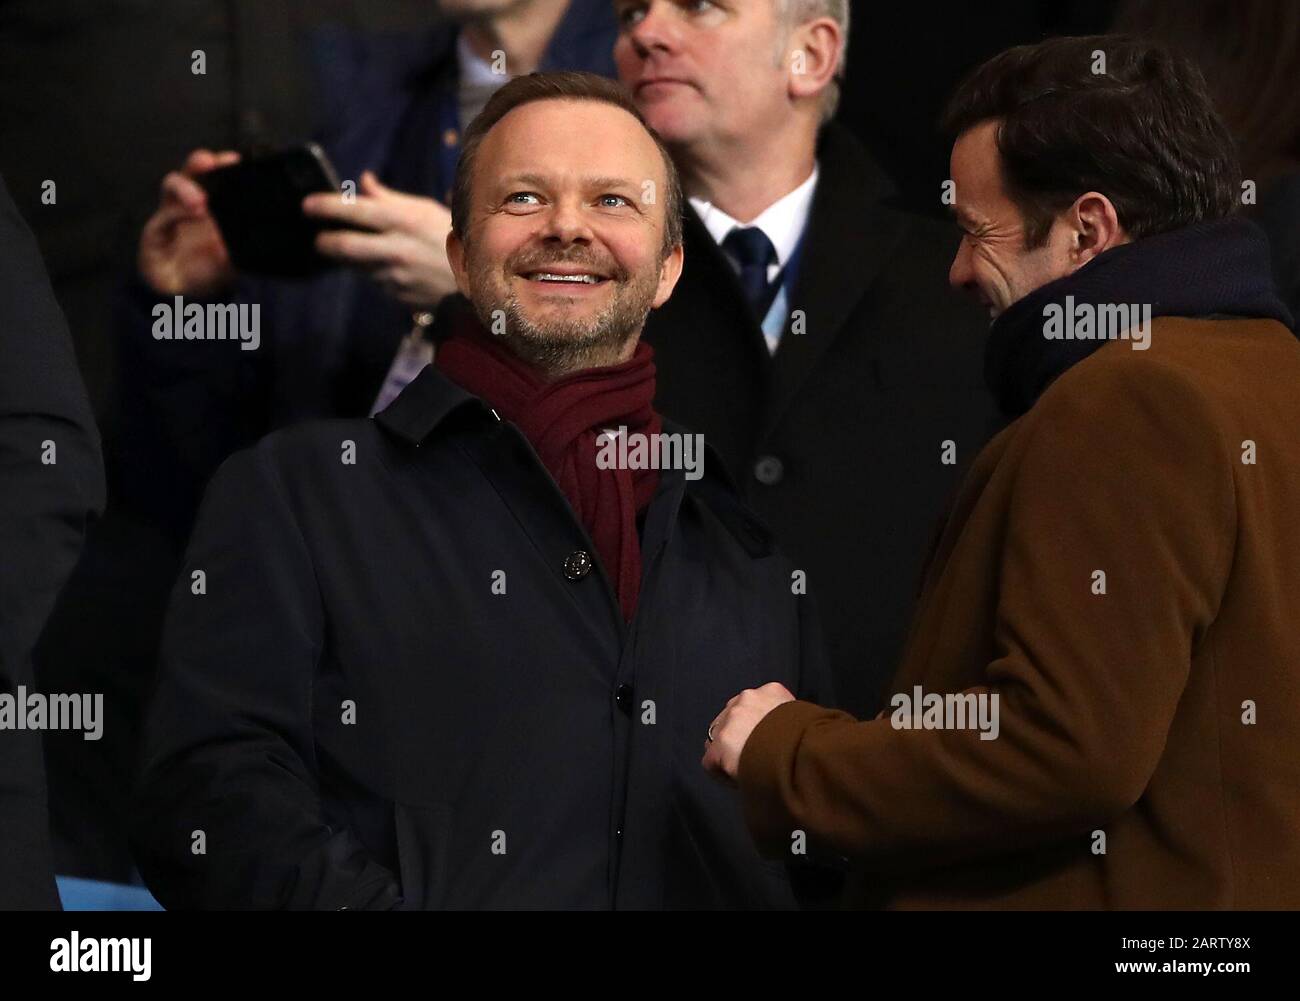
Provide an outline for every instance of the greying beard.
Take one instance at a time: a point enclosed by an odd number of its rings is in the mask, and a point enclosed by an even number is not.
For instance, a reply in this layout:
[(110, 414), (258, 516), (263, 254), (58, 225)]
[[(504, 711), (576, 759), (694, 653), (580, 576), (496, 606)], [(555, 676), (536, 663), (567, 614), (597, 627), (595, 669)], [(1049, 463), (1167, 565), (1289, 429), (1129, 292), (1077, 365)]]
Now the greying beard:
[(542, 326), (535, 324), (524, 315), (516, 297), (512, 295), (504, 304), (505, 332), (501, 335), (512, 352), (552, 380), (584, 369), (610, 366), (620, 363), (628, 346), (637, 340), (648, 314), (648, 308), (638, 311), (634, 304), (617, 301), (610, 304), (589, 324), (570, 322), (553, 323)]
[(656, 268), (630, 278), (626, 288), (617, 290), (612, 300), (590, 322), (562, 321), (539, 324), (527, 318), (513, 291), (500, 300), (482, 272), (478, 280), (471, 276), (474, 306), (479, 319), (489, 331), (496, 334), (504, 317), (504, 328), (499, 335), (515, 355), (538, 370), (550, 381), (583, 369), (616, 365), (623, 361), (628, 347), (638, 339), (653, 303), (662, 269)]

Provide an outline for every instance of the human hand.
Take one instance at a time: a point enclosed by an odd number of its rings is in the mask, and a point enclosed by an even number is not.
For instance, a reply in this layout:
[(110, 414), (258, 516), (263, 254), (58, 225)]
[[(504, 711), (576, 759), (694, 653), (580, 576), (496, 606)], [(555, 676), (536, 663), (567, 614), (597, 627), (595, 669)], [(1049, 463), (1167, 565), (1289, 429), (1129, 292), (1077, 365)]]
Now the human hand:
[(239, 162), (239, 154), (232, 151), (213, 152), (204, 148), (192, 152), (181, 169), (167, 174), (161, 184), (159, 206), (144, 226), (138, 246), (137, 267), (141, 278), (160, 295), (180, 295), (211, 296), (234, 281), (235, 273), (226, 246), (214, 219), (209, 212), (206, 193), (196, 179), (206, 172)]
[(362, 173), (359, 196), (347, 203), (336, 193), (313, 194), (304, 198), (303, 209), (307, 216), (338, 222), (350, 228), (326, 230), (318, 235), (315, 248), (326, 257), (363, 269), (389, 294), (413, 309), (430, 310), (457, 287), (444, 246), (452, 223), (449, 209), (430, 197), (403, 193), (384, 186), (370, 170)]
[(741, 755), (750, 736), (757, 725), (771, 711), (779, 705), (795, 700), (795, 696), (780, 683), (772, 682), (755, 689), (747, 689), (732, 698), (709, 727), (702, 764), (706, 771), (723, 781), (732, 784), (736, 783)]

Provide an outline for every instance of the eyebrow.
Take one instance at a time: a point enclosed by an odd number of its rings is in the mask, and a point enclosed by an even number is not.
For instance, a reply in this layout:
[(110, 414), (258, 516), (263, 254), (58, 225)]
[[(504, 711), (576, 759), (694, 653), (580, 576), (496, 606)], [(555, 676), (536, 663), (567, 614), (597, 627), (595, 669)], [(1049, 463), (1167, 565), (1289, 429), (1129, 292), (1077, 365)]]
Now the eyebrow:
[(968, 226), (971, 228), (978, 228), (980, 224), (978, 221), (961, 207), (955, 204), (947, 205), (948, 212), (960, 226)]

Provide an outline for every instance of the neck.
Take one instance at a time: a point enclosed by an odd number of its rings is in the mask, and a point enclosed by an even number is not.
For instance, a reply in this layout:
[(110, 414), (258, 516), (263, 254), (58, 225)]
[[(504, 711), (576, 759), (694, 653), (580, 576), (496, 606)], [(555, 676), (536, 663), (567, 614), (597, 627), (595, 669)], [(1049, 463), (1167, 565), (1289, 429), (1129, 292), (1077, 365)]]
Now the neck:
[(485, 19), (472, 21), (463, 26), (463, 36), (474, 53), (483, 60), (490, 61), (497, 50), (505, 53), (507, 72), (512, 76), (525, 75), (536, 70), (544, 55), (551, 38), (567, 10), (570, 0), (522, 0), (501, 13)]
[(743, 224), (749, 223), (774, 203), (807, 181), (814, 169), (818, 122), (793, 119), (775, 135), (770, 131), (704, 146), (676, 148), (674, 152), (688, 196), (705, 200)]

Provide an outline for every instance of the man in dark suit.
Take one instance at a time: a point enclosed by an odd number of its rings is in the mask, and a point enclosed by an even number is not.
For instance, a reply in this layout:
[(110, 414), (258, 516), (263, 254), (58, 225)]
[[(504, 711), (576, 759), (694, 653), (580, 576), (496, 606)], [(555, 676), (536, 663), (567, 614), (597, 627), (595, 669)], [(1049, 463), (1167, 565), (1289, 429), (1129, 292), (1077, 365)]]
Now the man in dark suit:
[(723, 454), (749, 502), (793, 557), (822, 613), (836, 684), (846, 709), (871, 714), (895, 667), (925, 552), (961, 466), (976, 453), (996, 424), (992, 404), (982, 382), (983, 318), (949, 291), (945, 279), (955, 242), (942, 227), (890, 207), (891, 185), (851, 134), (828, 119), (834, 111), (849, 19), (847, 0), (764, 0), (696, 12), (665, 0), (618, 0), (621, 34), (614, 53), (621, 78), (674, 154), (690, 199), (685, 228), (686, 266), (676, 294), (648, 323), (645, 337), (657, 349), (660, 409), (699, 431)]
[(13, 710), (0, 715), (0, 910), (58, 908), (50, 855), (46, 793), (40, 731), (16, 728), (17, 714), (25, 712), (18, 690), (35, 691), (31, 655), (60, 590), (77, 561), (88, 517), (103, 510), (105, 486), (98, 436), (65, 321), (56, 302), (31, 233), (0, 180), (0, 408), (0, 693)]
[[(638, 343), (646, 313), (669, 297), (681, 267), (680, 190), (670, 161), (618, 84), (592, 74), (519, 77), (496, 93), (466, 134), (447, 248), (460, 290), (440, 307), (437, 359), (373, 420), (315, 422), (276, 433), (222, 465), (208, 491), (169, 614), (158, 688), (147, 733), (137, 840), (142, 873), (167, 907), (270, 908), (720, 908), (793, 906), (790, 874), (757, 858), (735, 799), (696, 764), (719, 698), (775, 680), (808, 698), (825, 688), (819, 636), (789, 564), (739, 503), (714, 455), (691, 463), (633, 460), (639, 443), (697, 440), (655, 414), (652, 349)], [(655, 205), (640, 200), (646, 179), (665, 196)]]

